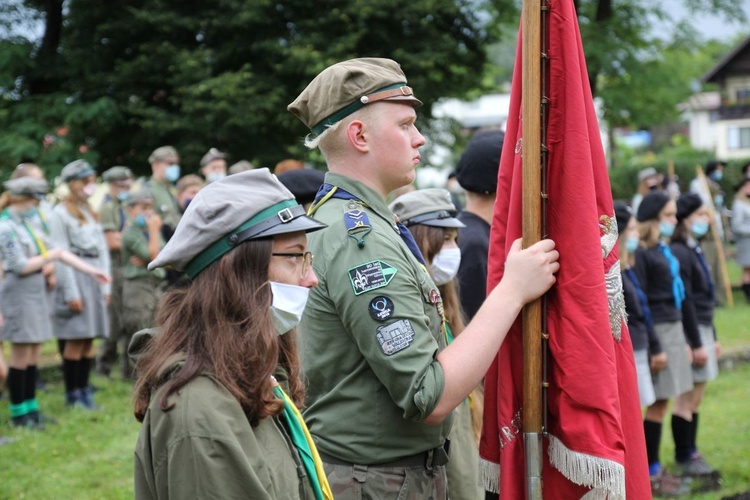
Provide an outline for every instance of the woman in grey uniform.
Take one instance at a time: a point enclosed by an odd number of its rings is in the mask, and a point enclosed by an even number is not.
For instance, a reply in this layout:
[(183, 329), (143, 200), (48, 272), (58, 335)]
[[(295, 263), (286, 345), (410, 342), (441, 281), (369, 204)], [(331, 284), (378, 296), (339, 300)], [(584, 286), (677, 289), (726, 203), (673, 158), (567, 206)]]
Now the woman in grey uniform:
[[(58, 273), (58, 290), (53, 321), (55, 336), (66, 341), (63, 353), (63, 368), (67, 406), (95, 409), (89, 384), (89, 376), (94, 355), (93, 338), (106, 338), (109, 334), (109, 325), (107, 313), (107, 303), (111, 292), (109, 284), (101, 285), (85, 274), (60, 266)], [(98, 219), (98, 215), (89, 205), (88, 200), (95, 190), (95, 171), (91, 165), (82, 160), (76, 160), (63, 167), (61, 175), (63, 181), (68, 184), (69, 195), (55, 207), (51, 227), (54, 240), (89, 264), (101, 269), (110, 269), (110, 257), (104, 234)]]
[[(456, 216), (457, 211), (447, 190), (434, 188), (419, 190), (404, 194), (395, 199), (389, 207), (407, 227), (413, 236), (428, 265), (430, 274), (441, 296), (444, 307), (442, 311), (446, 344), (450, 342), (465, 329), (464, 315), (461, 309), (455, 280), (461, 260), (461, 252), (458, 245), (458, 229), (466, 226)], [(455, 409), (453, 426), (450, 432), (450, 459), (446, 468), (448, 483), (448, 497), (452, 500), (479, 500), (484, 498), (484, 491), (480, 483), (478, 437), (474, 435), (473, 417), (482, 413), (482, 391), (475, 389), (464, 402)]]
[(40, 428), (42, 420), (35, 397), (36, 368), (41, 343), (52, 337), (49, 319), (48, 303), (45, 299), (46, 283), (41, 270), (55, 261), (64, 262), (102, 282), (107, 282), (109, 276), (59, 248), (50, 248), (49, 240), (37, 231), (29, 221), (35, 217), (40, 198), (48, 190), (46, 181), (27, 177), (10, 180), (4, 184), (6, 191), (0, 200), (0, 250), (6, 277), (0, 290), (0, 305), (5, 321), (2, 339), (11, 343), (11, 356), (8, 380), (12, 425), (17, 426)]

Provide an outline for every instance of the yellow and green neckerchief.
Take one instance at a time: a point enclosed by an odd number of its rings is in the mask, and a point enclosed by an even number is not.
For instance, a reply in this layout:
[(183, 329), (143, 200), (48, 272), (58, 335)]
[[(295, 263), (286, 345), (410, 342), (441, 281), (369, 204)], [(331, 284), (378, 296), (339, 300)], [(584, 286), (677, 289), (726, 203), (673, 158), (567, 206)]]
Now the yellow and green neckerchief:
[(332, 500), (333, 496), (324, 471), (322, 462), (308, 429), (299, 411), (281, 387), (277, 385), (273, 389), (276, 396), (283, 400), (284, 404), (283, 416), (286, 420), (293, 443), (297, 449), (306, 471), (316, 500)]

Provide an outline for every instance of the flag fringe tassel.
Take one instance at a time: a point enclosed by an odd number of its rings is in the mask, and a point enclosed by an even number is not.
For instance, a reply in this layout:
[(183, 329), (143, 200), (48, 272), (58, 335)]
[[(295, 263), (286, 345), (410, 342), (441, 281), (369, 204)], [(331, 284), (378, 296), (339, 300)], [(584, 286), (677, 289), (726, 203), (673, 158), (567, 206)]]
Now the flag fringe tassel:
[(593, 497), (587, 495), (586, 498), (617, 500), (622, 500), (626, 499), (625, 478), (625, 469), (623, 465), (611, 460), (584, 454), (570, 450), (558, 439), (549, 434), (550, 443), (549, 448), (550, 464), (558, 470), (573, 483), (588, 487), (593, 489), (591, 493)]
[(500, 464), (481, 458), (479, 460), (479, 468), (481, 483), (486, 491), (499, 494), (500, 490), (499, 486), (500, 484)]

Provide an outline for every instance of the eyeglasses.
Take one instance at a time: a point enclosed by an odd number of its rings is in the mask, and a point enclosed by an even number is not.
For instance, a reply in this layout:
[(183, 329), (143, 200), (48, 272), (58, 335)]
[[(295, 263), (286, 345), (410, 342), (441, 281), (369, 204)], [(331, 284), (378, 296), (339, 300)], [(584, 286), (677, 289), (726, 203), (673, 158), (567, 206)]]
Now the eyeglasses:
[(300, 263), (300, 258), (302, 263), (300, 277), (302, 278), (306, 277), (312, 266), (313, 260), (313, 254), (309, 251), (303, 253), (301, 252), (290, 252), (286, 253), (282, 252), (276, 252), (271, 254), (272, 256), (283, 257), (291, 257), (295, 258), (295, 262), (298, 266)]

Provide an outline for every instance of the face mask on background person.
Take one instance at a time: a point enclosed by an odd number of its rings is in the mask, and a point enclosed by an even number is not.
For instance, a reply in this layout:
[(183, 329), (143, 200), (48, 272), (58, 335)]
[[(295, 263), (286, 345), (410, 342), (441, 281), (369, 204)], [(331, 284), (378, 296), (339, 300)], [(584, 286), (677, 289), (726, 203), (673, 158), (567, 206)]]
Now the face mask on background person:
[(142, 228), (147, 226), (147, 222), (145, 216), (142, 214), (138, 214), (140, 215), (137, 215), (134, 221), (135, 225)]
[(719, 194), (715, 195), (717, 196), (714, 196), (714, 204), (717, 206), (723, 206), (724, 200), (724, 199), (723, 195)]
[(718, 182), (722, 180), (723, 176), (723, 171), (718, 170), (714, 170), (716, 171), (712, 172), (711, 177), (714, 181)]
[(84, 199), (87, 199), (93, 195), (96, 189), (96, 185), (93, 183), (88, 183), (90, 184), (87, 184), (82, 188), (82, 192)]
[(270, 281), (270, 284), (273, 298), (271, 307), (271, 311), (276, 331), (279, 335), (283, 335), (295, 327), (300, 321), (306, 305), (309, 294), (309, 288), (300, 286)]
[(166, 169), (165, 176), (167, 181), (171, 183), (176, 182), (180, 178), (181, 170), (180, 165), (176, 164), (170, 164)]
[(21, 218), (27, 219), (36, 216), (39, 212), (37, 206), (33, 206), (31, 207), (25, 211), (19, 214)]
[(218, 181), (222, 179), (227, 175), (225, 174), (217, 172), (208, 175), (206, 179), (208, 183), (212, 183)]
[(663, 221), (659, 223), (659, 230), (661, 236), (667, 238), (671, 237), (674, 233), (675, 225), (669, 222)]
[(709, 228), (709, 223), (706, 221), (695, 221), (691, 227), (691, 231), (692, 235), (696, 238), (700, 238), (704, 236), (708, 232)]
[(635, 252), (639, 245), (639, 238), (637, 237), (627, 237), (625, 242), (626, 246), (626, 250), (628, 254), (632, 254)]
[(461, 260), (461, 253), (459, 248), (442, 248), (434, 258), (431, 267), (434, 283), (439, 286), (443, 285), (451, 281), (457, 275)]
[(123, 202), (127, 200), (129, 196), (129, 192), (128, 191), (125, 191), (118, 193), (117, 197), (120, 201), (124, 201)]

